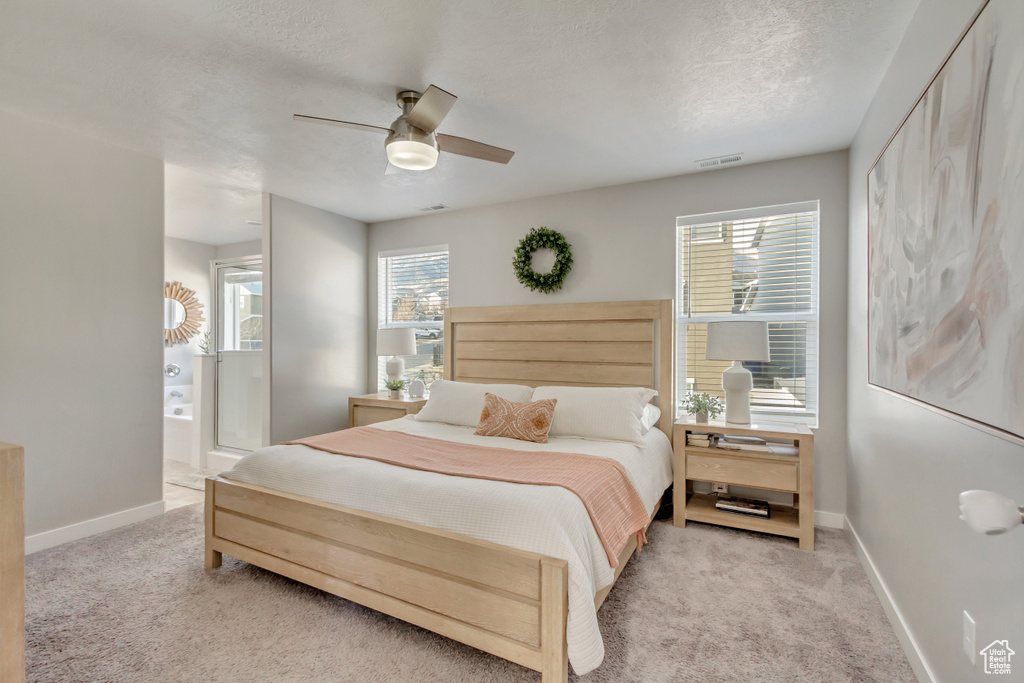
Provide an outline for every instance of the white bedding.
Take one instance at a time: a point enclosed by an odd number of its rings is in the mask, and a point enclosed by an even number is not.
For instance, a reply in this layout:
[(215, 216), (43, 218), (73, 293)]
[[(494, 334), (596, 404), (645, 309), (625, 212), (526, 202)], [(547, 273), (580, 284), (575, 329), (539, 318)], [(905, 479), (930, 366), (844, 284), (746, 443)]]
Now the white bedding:
[[(249, 483), (568, 560), (569, 606), (567, 629), (568, 656), (576, 674), (585, 674), (602, 663), (604, 651), (593, 600), (596, 592), (611, 583), (615, 575), (584, 505), (576, 495), (561, 487), (530, 485), (457, 477), (399, 467), (375, 461), (338, 455), (298, 445), (280, 445), (261, 449), (242, 459), (234, 468), (220, 476), (234, 481)], [(612, 458), (621, 462), (629, 473), (650, 514), (672, 479), (672, 450), (666, 434), (654, 427), (645, 435), (643, 448), (626, 443), (553, 437), (546, 445), (505, 438), (474, 436), (474, 428), (418, 421), (408, 417), (378, 424), (373, 427), (446, 440), (500, 448), (581, 453)]]

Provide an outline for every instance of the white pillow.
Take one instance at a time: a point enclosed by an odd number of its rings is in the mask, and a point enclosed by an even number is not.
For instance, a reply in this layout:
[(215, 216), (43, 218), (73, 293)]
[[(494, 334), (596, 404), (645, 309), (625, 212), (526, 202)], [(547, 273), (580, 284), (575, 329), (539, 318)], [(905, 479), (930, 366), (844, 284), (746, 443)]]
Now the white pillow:
[(649, 403), (644, 406), (642, 417), (642, 431), (646, 434), (653, 427), (657, 425), (661, 415), (661, 409), (653, 404)]
[(559, 387), (541, 386), (534, 390), (532, 400), (555, 398), (557, 402), (549, 435), (553, 437), (573, 437), (597, 440), (623, 441), (643, 446), (643, 435), (646, 431), (643, 424), (644, 407), (658, 393), (652, 389), (637, 387), (614, 388), (596, 387)]
[(474, 427), (479, 425), (485, 394), (490, 393), (513, 402), (529, 402), (533, 391), (532, 387), (510, 384), (480, 384), (442, 380), (437, 380), (431, 386), (427, 402), (414, 418), (420, 421), (437, 422)]

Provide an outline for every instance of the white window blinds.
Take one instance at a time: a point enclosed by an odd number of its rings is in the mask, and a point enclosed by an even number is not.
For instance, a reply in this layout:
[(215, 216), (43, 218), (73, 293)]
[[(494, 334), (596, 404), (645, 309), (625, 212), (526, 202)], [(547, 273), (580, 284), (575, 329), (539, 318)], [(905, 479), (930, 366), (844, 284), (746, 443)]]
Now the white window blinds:
[[(449, 256), (447, 246), (436, 246), (414, 251), (383, 252), (378, 255), (378, 328), (411, 327), (415, 330), (417, 355), (404, 357), (407, 380), (421, 378), (427, 384), (443, 376), (443, 314), (448, 305), (448, 288)], [(378, 389), (383, 390), (385, 358), (378, 358)]]
[(706, 323), (723, 320), (762, 320), (768, 323), (771, 361), (742, 363), (753, 374), (754, 388), (751, 394), (751, 410), (764, 416), (771, 414), (815, 422), (817, 401), (818, 275), (818, 202), (762, 208), (758, 210), (677, 218), (678, 274), (677, 386), (683, 391), (707, 392), (724, 399), (720, 375), (731, 363), (705, 360)]

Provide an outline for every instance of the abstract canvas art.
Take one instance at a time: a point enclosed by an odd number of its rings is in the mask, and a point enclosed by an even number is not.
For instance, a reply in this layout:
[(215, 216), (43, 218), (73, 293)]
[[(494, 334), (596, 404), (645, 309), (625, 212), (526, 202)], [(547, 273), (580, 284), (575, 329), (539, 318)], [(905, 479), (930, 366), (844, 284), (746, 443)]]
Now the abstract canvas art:
[(1024, 437), (1024, 3), (1020, 0), (989, 0), (877, 160), (868, 177), (869, 239), (869, 382), (964, 417), (1011, 437)]

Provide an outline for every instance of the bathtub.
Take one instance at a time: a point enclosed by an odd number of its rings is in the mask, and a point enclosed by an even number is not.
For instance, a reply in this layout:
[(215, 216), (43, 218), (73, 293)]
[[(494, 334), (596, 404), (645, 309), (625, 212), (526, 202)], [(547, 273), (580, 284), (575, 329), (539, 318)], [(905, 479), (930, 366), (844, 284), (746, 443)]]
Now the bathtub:
[[(193, 424), (192, 386), (167, 386), (164, 390), (163, 458), (192, 464)], [(171, 391), (181, 393), (181, 397), (171, 395)]]

